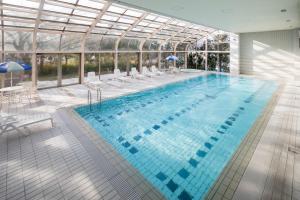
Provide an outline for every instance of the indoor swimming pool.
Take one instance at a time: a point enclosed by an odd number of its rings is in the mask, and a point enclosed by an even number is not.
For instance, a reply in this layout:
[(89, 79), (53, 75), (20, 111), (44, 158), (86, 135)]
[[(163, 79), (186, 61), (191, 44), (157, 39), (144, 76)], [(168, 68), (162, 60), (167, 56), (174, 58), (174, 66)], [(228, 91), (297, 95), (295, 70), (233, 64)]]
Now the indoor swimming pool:
[(255, 121), (259, 116), (271, 98), (278, 86), (274, 82), (243, 77), (237, 77), (215, 74), (210, 74), (148, 90), (104, 101), (100, 104), (94, 104), (91, 111), (88, 105), (75, 108), (76, 112), (108, 143), (135, 168), (156, 188), (168, 199), (203, 199), (222, 171)]

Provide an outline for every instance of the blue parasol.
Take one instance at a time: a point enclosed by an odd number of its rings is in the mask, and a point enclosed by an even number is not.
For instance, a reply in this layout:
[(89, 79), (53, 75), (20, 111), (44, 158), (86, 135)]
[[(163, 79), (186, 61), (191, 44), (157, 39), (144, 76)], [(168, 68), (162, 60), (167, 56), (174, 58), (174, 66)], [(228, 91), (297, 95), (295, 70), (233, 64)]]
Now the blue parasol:
[(171, 55), (167, 57), (166, 60), (169, 61), (174, 61), (178, 60), (178, 57), (174, 56), (175, 55)]
[(11, 87), (12, 85), (12, 73), (14, 72), (27, 71), (32, 69), (33, 68), (29, 65), (23, 63), (19, 63), (10, 61), (11, 62), (8, 62), (0, 63), (0, 73), (11, 73)]

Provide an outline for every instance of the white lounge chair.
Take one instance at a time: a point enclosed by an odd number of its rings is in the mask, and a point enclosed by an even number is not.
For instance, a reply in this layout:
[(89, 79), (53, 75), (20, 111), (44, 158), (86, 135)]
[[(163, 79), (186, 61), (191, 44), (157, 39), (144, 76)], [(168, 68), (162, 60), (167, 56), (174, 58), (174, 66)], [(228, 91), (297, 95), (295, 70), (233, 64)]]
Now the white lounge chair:
[(171, 73), (179, 73), (180, 71), (181, 70), (176, 67), (170, 66), (172, 67), (169, 67)]
[(27, 129), (28, 126), (42, 122), (46, 121), (50, 121), (52, 127), (54, 126), (53, 122), (53, 118), (49, 115), (47, 114), (43, 114), (39, 115), (33, 114), (34, 115), (29, 115), (25, 117), (24, 116), (20, 117), (16, 116), (17, 115), (12, 116), (12, 115), (1, 116), (0, 119), (0, 135), (15, 130), (19, 133), (21, 134), (25, 134), (26, 135), (22, 130), (21, 132), (21, 128)]
[(143, 79), (146, 77), (144, 75), (140, 74), (139, 73), (136, 69), (137, 68), (132, 67), (134, 68), (131, 68), (131, 72), (130, 73), (132, 78), (139, 79)]
[(122, 76), (122, 75), (119, 69), (114, 69), (114, 79), (116, 79), (123, 82), (130, 82), (130, 78)]
[(163, 72), (158, 70), (155, 65), (152, 65), (151, 68), (151, 72), (157, 75), (162, 75), (166, 73)]
[(100, 88), (103, 83), (103, 82), (99, 80), (100, 79), (96, 76), (95, 72), (88, 72), (87, 74), (86, 85), (91, 88), (96, 89), (96, 88)]
[(142, 75), (144, 75), (148, 77), (152, 77), (156, 75), (155, 74), (149, 71), (147, 67), (145, 66), (143, 67), (142, 68)]

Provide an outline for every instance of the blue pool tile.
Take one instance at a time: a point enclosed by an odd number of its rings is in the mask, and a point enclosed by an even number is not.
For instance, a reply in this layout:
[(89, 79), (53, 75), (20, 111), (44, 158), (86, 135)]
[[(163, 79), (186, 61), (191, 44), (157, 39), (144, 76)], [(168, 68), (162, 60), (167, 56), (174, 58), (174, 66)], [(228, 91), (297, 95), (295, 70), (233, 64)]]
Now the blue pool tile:
[(175, 115), (179, 117), (181, 115), (179, 113), (175, 113)]
[(107, 118), (112, 119), (113, 119), (115, 118), (111, 115)]
[(228, 128), (229, 127), (225, 125), (221, 125), (221, 128), (227, 130)]
[(105, 123), (104, 122), (103, 127), (111, 126), (107, 123)]
[(170, 180), (167, 184), (167, 186), (171, 192), (175, 192), (177, 190), (178, 186), (178, 184), (177, 184), (172, 180)]
[(228, 119), (232, 121), (235, 121), (236, 120), (235, 117), (229, 117)]
[(204, 144), (206, 148), (210, 149), (214, 146), (210, 143), (207, 142)]
[(192, 200), (193, 198), (187, 191), (183, 190), (178, 197), (179, 200)]
[(198, 161), (192, 158), (188, 161), (189, 163), (192, 167), (196, 168), (199, 163)]
[(152, 128), (156, 130), (160, 129), (160, 126), (158, 125), (154, 125)]
[(210, 138), (215, 141), (218, 141), (218, 138), (213, 136), (210, 137)]
[(242, 107), (239, 107), (240, 110), (244, 110), (246, 108)]
[(129, 151), (130, 153), (134, 154), (138, 152), (138, 149), (134, 147), (131, 147)]
[(180, 111), (183, 113), (187, 112), (183, 109)]
[(116, 140), (119, 142), (121, 142), (125, 140), (125, 138), (121, 136)]
[(144, 134), (149, 135), (153, 134), (151, 133), (153, 132), (148, 129), (144, 131)]
[(226, 124), (230, 126), (232, 126), (232, 122), (230, 121), (225, 121)]
[(225, 132), (218, 130), (216, 131), (221, 134), (225, 134)]
[(136, 135), (135, 137), (134, 135), (134, 140), (137, 141), (138, 141), (143, 137), (140, 135)]
[(185, 108), (188, 110), (191, 110), (191, 108), (189, 107)]
[(145, 104), (141, 104), (142, 107), (145, 107), (147, 105)]
[(122, 144), (125, 148), (129, 147), (131, 144), (128, 142), (126, 142)]
[(128, 109), (124, 111), (128, 113), (129, 111), (130, 113), (130, 109)]
[(160, 172), (155, 176), (160, 180), (163, 181), (167, 179), (167, 177), (164, 173)]
[(172, 117), (168, 117), (168, 121), (169, 119), (171, 121), (175, 119)]
[(116, 114), (118, 115), (122, 115), (123, 112), (119, 112), (119, 113)]
[(238, 117), (240, 115), (238, 113), (234, 113), (233, 116)]
[(185, 179), (191, 174), (185, 169), (183, 167), (178, 173), (179, 176)]
[(169, 121), (163, 120), (161, 123), (161, 124), (166, 125), (168, 122)]
[(150, 101), (146, 103), (151, 104), (153, 103)]
[(207, 152), (200, 150), (198, 150), (196, 154), (198, 154), (196, 155), (202, 158), (206, 156)]

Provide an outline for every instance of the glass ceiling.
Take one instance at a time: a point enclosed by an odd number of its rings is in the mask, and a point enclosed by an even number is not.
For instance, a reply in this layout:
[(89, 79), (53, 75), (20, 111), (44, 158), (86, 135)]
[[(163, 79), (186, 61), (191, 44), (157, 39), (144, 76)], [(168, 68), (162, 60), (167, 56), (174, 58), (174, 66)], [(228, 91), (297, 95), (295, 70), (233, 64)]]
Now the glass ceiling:
[(198, 39), (217, 30), (211, 28), (176, 19), (139, 10), (116, 4), (109, 1), (99, 0), (4, 0), (0, 0), (1, 8), (1, 24), (2, 30), (19, 31), (17, 30), (42, 32), (58, 34), (63, 33), (75, 33), (87, 35), (92, 34), (99, 34), (111, 37), (134, 39), (162, 41), (166, 42), (168, 41), (176, 43), (189, 43), (194, 42)]

